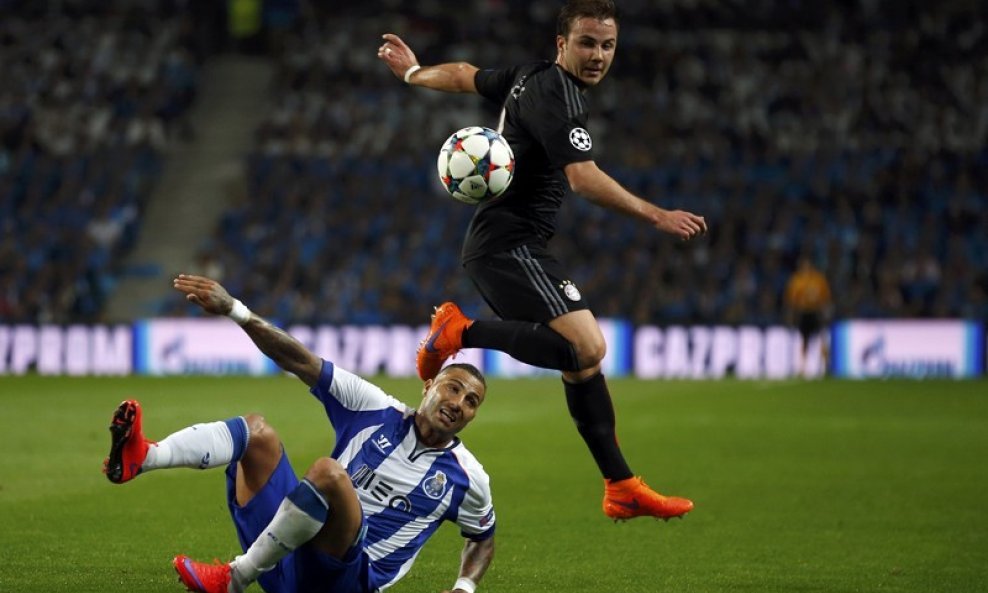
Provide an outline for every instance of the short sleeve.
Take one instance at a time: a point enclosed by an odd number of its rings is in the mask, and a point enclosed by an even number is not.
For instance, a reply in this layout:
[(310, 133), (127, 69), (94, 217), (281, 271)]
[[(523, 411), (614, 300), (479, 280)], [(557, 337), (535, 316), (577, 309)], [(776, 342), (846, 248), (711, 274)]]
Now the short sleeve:
[(481, 69), (476, 72), (474, 82), (479, 94), (484, 97), (497, 103), (502, 103), (507, 97), (513, 85), (518, 73), (519, 67), (512, 67), (500, 69)]
[(586, 99), (578, 86), (559, 67), (549, 69), (543, 75), (545, 79), (539, 93), (523, 96), (522, 100), (528, 103), (522, 111), (531, 115), (527, 122), (529, 129), (543, 147), (551, 164), (559, 169), (570, 163), (593, 160), (593, 144), (591, 135), (588, 129), (589, 109)]
[(310, 391), (324, 406), (331, 422), (337, 429), (353, 422), (359, 413), (394, 409), (404, 414), (410, 412), (410, 408), (399, 400), (387, 394), (377, 386), (346, 370), (338, 367), (332, 363), (324, 360), (319, 379)]
[(462, 537), (477, 541), (488, 539), (494, 535), (495, 525), (495, 513), (488, 475), (478, 461), (470, 454), (465, 455), (461, 452), (457, 457), (462, 457), (461, 463), (467, 471), (470, 480), (468, 490), (461, 503), (457, 514), (456, 523), (460, 528)]

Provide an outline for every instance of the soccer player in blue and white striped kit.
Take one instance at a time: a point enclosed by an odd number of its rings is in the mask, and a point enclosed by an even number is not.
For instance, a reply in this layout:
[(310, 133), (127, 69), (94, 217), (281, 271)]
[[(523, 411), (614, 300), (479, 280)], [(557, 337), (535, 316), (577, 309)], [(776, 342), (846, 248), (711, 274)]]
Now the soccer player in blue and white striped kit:
[(104, 465), (109, 480), (120, 484), (151, 470), (175, 467), (208, 468), (226, 466), (228, 504), (244, 552), (229, 563), (206, 564), (181, 555), (172, 561), (182, 582), (193, 592), (238, 593), (256, 580), (268, 593), (366, 593), (385, 590), (407, 573), (425, 542), (444, 520), (457, 523), (466, 542), (453, 592), (472, 593), (493, 559), (495, 522), (489, 479), (482, 466), (455, 435), (472, 420), (485, 397), (486, 385), (481, 373), (470, 365), (451, 365), (433, 380), (424, 382), (422, 404), (414, 410), (374, 385), (316, 356), (290, 335), (255, 314), (211, 278), (179, 274), (173, 286), (209, 313), (227, 315), (239, 323), (262, 352), (309, 386), (311, 392), (323, 405), (337, 436), (332, 456), (317, 459), (299, 481), (273, 428), (257, 414), (190, 426), (156, 443), (144, 438), (141, 408), (135, 399), (122, 402), (111, 419), (111, 452)]

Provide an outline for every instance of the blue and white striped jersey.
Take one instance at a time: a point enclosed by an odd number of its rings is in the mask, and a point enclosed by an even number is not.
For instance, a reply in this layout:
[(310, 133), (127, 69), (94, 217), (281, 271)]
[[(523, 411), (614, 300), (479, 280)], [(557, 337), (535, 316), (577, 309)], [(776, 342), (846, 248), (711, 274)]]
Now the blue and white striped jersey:
[(407, 573), (424, 544), (444, 520), (456, 523), (466, 539), (483, 540), (494, 535), (495, 517), (488, 476), (481, 465), (457, 437), (444, 449), (426, 448), (419, 442), (414, 422), (414, 410), (374, 385), (324, 360), (319, 382), (310, 390), (322, 403), (336, 432), (336, 444), (332, 454), (348, 471), (362, 505), (367, 528), (364, 548), (370, 559), (370, 584), (380, 590), (391, 586)]

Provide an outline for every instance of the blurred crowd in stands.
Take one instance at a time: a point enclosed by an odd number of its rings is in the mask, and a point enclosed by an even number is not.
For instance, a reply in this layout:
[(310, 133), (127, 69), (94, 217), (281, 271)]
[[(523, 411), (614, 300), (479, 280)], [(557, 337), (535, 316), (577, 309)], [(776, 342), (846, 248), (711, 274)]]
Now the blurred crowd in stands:
[(0, 6), (0, 321), (8, 322), (62, 323), (100, 320), (107, 295), (113, 288), (122, 257), (132, 248), (141, 227), (144, 204), (161, 170), (164, 148), (174, 136), (192, 133), (184, 117), (196, 97), (198, 63), (191, 23), (181, 10), (146, 2), (4, 2)]
[[(972, 3), (868, 2), (625, 2), (618, 54), (610, 77), (589, 93), (596, 160), (631, 189), (665, 206), (706, 214), (712, 234), (700, 242), (680, 245), (645, 226), (574, 198), (565, 206), (555, 246), (599, 316), (627, 316), (640, 323), (782, 323), (782, 292), (799, 254), (807, 254), (825, 271), (836, 292), (837, 317), (951, 316), (988, 318), (988, 167), (988, 38), (985, 9)], [(477, 99), (408, 89), (375, 60), (374, 47), (383, 31), (403, 34), (424, 64), (465, 59), (483, 68), (552, 57), (556, 1), (465, 2), (452, 12), (436, 1), (401, 7), (406, 16), (396, 20), (378, 7), (337, 8), (308, 15), (279, 47), (273, 109), (258, 129), (249, 160), (249, 195), (227, 215), (215, 240), (207, 247), (239, 294), (275, 317), (312, 322), (424, 322), (432, 305), (453, 297), (474, 314), (489, 314), (458, 268), (458, 247), (472, 210), (445, 197), (432, 171), (436, 150), (448, 133), (465, 125), (496, 124), (496, 108)]]
[[(824, 271), (835, 293), (835, 317), (988, 317), (988, 8), (982, 2), (905, 0), (807, 1), (619, 0), (623, 15), (616, 60), (609, 77), (589, 94), (596, 161), (631, 190), (668, 208), (683, 208), (705, 215), (712, 232), (699, 241), (681, 245), (644, 225), (572, 197), (563, 208), (554, 247), (599, 317), (626, 317), (638, 323), (783, 323), (782, 292), (800, 254), (808, 256)], [(442, 0), (282, 4), (278, 26), (263, 43), (277, 63), (270, 108), (245, 153), (247, 185), (203, 247), (197, 270), (215, 275), (256, 311), (280, 320), (313, 323), (426, 323), (432, 305), (454, 298), (472, 315), (490, 315), (458, 266), (459, 246), (473, 209), (446, 197), (435, 176), (435, 158), (442, 140), (461, 126), (496, 125), (498, 107), (473, 96), (445, 95), (403, 86), (374, 56), (382, 33), (392, 31), (406, 38), (423, 64), (460, 60), (489, 67), (553, 58), (557, 0), (463, 0), (454, 11)], [(196, 55), (183, 44), (183, 19), (167, 16), (147, 30), (93, 14), (79, 22), (0, 19), (0, 68), (5, 74), (0, 100), (0, 319), (42, 316), (35, 301), (75, 294), (69, 318), (99, 315), (79, 293), (103, 290), (105, 259), (120, 255), (158, 165), (157, 141), (168, 136), (195, 93)], [(20, 310), (3, 304), (12, 291), (20, 294)], [(161, 313), (187, 314), (180, 302)]]

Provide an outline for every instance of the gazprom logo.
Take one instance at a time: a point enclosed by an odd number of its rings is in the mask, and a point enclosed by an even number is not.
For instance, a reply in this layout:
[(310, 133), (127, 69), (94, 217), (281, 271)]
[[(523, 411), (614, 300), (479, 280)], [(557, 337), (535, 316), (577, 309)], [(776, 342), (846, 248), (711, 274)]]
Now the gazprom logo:
[(869, 343), (862, 348), (860, 356), (860, 366), (864, 375), (872, 377), (896, 377), (919, 378), (953, 377), (956, 373), (955, 365), (951, 360), (944, 358), (902, 357), (893, 357), (888, 355), (886, 349), (886, 336), (880, 333)]

